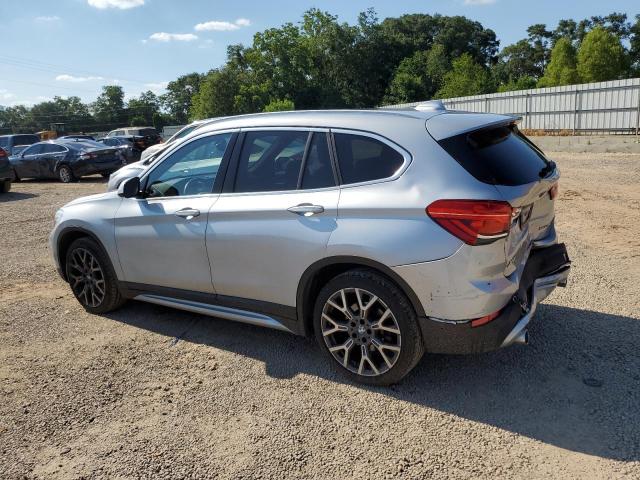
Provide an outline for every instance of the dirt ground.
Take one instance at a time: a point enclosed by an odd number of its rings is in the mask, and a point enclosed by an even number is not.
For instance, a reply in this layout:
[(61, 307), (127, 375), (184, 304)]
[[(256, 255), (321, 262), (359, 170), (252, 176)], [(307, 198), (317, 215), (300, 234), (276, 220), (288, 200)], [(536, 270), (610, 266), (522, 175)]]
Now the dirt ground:
[(56, 209), (75, 197), (105, 190), (99, 176), (69, 185), (50, 182), (15, 183), (13, 192), (0, 198), (0, 478), (261, 478), (265, 479), (428, 478), (640, 478), (640, 155), (602, 154), (551, 154), (562, 170), (561, 193), (557, 208), (557, 226), (574, 262), (568, 288), (558, 290), (541, 306), (531, 330), (531, 344), (477, 356), (425, 356), (415, 371), (400, 384), (390, 388), (369, 388), (346, 382), (331, 371), (312, 342), (283, 333), (134, 302), (108, 316), (86, 314), (55, 272), (46, 243)]

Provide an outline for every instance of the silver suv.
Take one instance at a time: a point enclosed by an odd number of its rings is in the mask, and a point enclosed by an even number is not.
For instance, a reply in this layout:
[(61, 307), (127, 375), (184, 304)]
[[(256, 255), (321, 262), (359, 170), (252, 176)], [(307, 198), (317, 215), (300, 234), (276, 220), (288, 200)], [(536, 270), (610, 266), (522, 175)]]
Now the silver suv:
[(353, 380), (380, 385), (398, 382), (417, 364), (424, 352), (477, 353), (527, 341), (527, 327), (538, 305), (557, 285), (565, 286), (570, 265), (564, 244), (558, 244), (554, 224), (554, 205), (559, 175), (554, 163), (520, 133), (512, 116), (450, 112), (428, 106), (413, 110), (317, 111), (247, 115), (214, 121), (169, 147), (147, 171), (122, 183), (117, 191), (76, 199), (58, 211), (49, 243), (59, 271), (87, 312), (104, 313), (119, 307), (128, 298), (315, 337), (329, 361)]

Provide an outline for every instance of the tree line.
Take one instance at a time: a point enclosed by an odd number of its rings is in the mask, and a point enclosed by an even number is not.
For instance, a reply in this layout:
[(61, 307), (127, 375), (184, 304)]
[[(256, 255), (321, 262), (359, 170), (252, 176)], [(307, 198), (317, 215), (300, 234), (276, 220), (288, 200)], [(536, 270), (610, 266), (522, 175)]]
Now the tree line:
[(19, 131), (45, 129), (53, 122), (65, 122), (69, 131), (100, 131), (128, 125), (154, 125), (157, 129), (167, 124), (186, 124), (189, 120), (255, 112), (297, 109), (368, 108), (389, 104), (499, 92), (628, 78), (640, 75), (640, 14), (630, 21), (625, 13), (617, 13), (580, 20), (562, 19), (552, 30), (543, 24), (530, 25), (525, 38), (500, 50), (495, 32), (466, 17), (422, 14), (409, 14), (380, 21), (373, 8), (361, 13), (354, 25), (339, 21), (338, 17), (317, 9), (309, 9), (298, 23), (288, 23), (256, 33), (250, 46), (235, 44), (227, 47), (227, 59), (224, 64), (205, 73), (189, 73), (169, 82), (165, 94), (157, 96), (149, 90), (125, 102), (122, 86), (107, 85), (95, 102), (86, 105), (78, 97), (60, 98), (28, 107), (18, 106), (0, 110), (0, 129)]

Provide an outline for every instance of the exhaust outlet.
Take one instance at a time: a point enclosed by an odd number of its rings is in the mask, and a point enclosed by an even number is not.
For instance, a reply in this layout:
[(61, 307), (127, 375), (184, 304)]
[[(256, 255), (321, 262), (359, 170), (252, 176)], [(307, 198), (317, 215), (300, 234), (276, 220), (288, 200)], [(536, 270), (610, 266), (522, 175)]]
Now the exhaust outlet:
[(529, 342), (528, 333), (528, 329), (527, 331), (526, 329), (522, 331), (514, 338), (513, 343), (514, 344), (527, 345)]

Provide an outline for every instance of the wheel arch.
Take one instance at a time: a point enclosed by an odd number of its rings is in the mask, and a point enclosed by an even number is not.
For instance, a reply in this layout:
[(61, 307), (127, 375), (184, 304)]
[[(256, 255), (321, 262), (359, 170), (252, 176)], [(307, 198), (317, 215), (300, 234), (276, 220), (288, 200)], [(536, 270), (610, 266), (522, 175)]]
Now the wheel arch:
[(104, 245), (98, 237), (93, 232), (81, 227), (67, 227), (60, 232), (56, 244), (57, 254), (62, 277), (66, 281), (68, 281), (65, 268), (66, 262), (66, 255), (71, 244), (76, 240), (82, 238), (90, 238), (95, 241), (105, 254), (107, 251)]
[(313, 311), (316, 297), (322, 287), (330, 280), (336, 276), (349, 270), (360, 268), (365, 268), (384, 276), (394, 283), (406, 295), (418, 316), (425, 316), (424, 309), (417, 295), (404, 279), (386, 265), (367, 258), (355, 256), (335, 256), (322, 259), (314, 263), (306, 269), (302, 276), (298, 286), (296, 298), (296, 313), (303, 334), (310, 337), (313, 333)]

